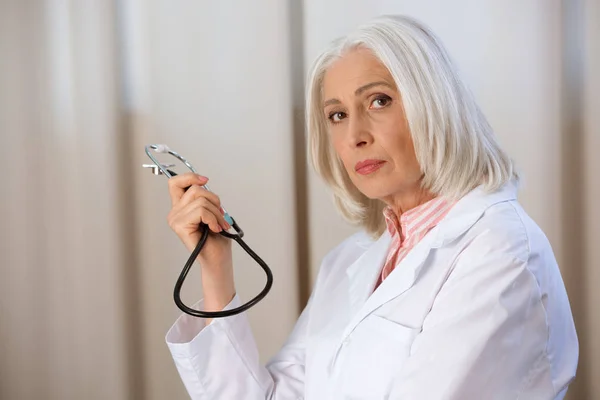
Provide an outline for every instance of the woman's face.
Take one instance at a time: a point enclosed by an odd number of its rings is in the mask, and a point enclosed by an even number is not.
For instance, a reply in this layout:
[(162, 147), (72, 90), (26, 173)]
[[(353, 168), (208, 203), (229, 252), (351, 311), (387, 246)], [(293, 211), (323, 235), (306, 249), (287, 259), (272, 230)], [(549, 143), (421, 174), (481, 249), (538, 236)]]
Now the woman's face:
[(389, 72), (369, 50), (359, 48), (348, 53), (332, 64), (325, 74), (323, 84), (323, 111), (327, 119), (332, 143), (354, 185), (367, 197), (380, 199), (390, 204), (395, 196), (407, 195), (418, 190), (422, 173), (416, 158), (413, 144), (404, 112), (400, 94)]

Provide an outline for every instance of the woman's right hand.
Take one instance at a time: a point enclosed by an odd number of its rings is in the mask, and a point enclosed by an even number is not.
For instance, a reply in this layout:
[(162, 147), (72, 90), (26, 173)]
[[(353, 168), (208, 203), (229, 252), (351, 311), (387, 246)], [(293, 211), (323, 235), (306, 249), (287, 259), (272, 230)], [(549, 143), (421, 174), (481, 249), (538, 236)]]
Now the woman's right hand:
[(191, 253), (202, 236), (198, 226), (202, 223), (207, 225), (210, 230), (209, 236), (197, 259), (203, 270), (207, 269), (217, 273), (219, 269), (230, 268), (232, 259), (231, 240), (218, 234), (222, 230), (227, 230), (231, 227), (224, 218), (222, 211), (219, 196), (201, 187), (208, 182), (208, 178), (190, 172), (172, 177), (168, 181), (169, 192), (172, 202), (172, 206), (167, 219), (169, 225)]
[[(191, 253), (194, 250), (201, 236), (199, 226), (202, 222), (210, 228), (209, 236), (197, 258), (201, 266), (201, 271), (204, 300), (204, 311), (221, 311), (236, 296), (233, 273), (231, 240), (218, 234), (221, 230), (230, 228), (229, 224), (225, 221), (218, 196), (201, 187), (207, 183), (208, 178), (190, 172), (172, 177), (168, 181), (169, 191), (172, 202), (172, 207), (168, 215), (168, 222), (170, 226)], [(206, 319), (207, 326), (213, 319)]]

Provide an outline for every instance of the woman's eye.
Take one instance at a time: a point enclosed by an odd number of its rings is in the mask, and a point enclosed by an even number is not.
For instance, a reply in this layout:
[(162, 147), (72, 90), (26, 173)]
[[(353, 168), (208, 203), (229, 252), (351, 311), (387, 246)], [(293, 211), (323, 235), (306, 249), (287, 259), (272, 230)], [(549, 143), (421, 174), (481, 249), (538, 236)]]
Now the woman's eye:
[(343, 112), (333, 112), (329, 114), (328, 119), (333, 123), (342, 122), (340, 121), (346, 117), (346, 114)]
[(371, 108), (382, 108), (386, 107), (390, 103), (392, 99), (388, 96), (379, 96), (373, 100), (371, 104)]

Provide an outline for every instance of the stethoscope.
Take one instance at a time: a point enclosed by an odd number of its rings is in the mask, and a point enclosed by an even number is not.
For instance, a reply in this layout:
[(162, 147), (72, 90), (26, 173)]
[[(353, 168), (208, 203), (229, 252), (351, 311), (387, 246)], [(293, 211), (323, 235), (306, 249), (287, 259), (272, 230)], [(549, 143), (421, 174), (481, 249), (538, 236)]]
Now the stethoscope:
[[(239, 307), (233, 309), (215, 312), (199, 311), (186, 306), (182, 301), (180, 295), (182, 286), (193, 264), (204, 245), (209, 235), (210, 231), (206, 224), (200, 224), (201, 238), (191, 254), (179, 276), (174, 288), (174, 300), (177, 306), (184, 312), (195, 317), (208, 318), (220, 318), (235, 315), (247, 310), (259, 302), (267, 295), (271, 288), (273, 283), (273, 277), (272, 272), (268, 266), (242, 239), (244, 233), (236, 222), (222, 206), (224, 213), (224, 218), (234, 229), (237, 233), (230, 233), (224, 230), (218, 233), (225, 237), (236, 241), (261, 267), (264, 271), (267, 277), (267, 281), (265, 287), (256, 297)], [(144, 164), (143, 167), (151, 169), (154, 175), (163, 175), (169, 178), (178, 175), (170, 169), (176, 164), (161, 164), (154, 156), (150, 150), (152, 150), (157, 153), (167, 153), (175, 157), (188, 167), (193, 173), (197, 173), (194, 167), (183, 157), (162, 144), (145, 146), (145, 151), (149, 158), (152, 160), (153, 164)], [(210, 191), (208, 185), (204, 185), (203, 188)]]

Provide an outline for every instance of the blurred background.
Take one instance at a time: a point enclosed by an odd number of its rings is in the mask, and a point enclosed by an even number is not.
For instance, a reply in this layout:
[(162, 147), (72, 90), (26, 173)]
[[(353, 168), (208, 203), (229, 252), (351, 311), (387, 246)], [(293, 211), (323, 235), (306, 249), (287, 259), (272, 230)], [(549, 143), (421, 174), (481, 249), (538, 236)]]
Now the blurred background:
[[(143, 169), (145, 144), (165, 143), (189, 159), (211, 182), (211, 186), (245, 231), (247, 241), (273, 268), (276, 283), (268, 297), (248, 312), (264, 362), (280, 348), (306, 301), (323, 255), (357, 228), (345, 224), (334, 209), (328, 190), (307, 167), (304, 130), (304, 76), (313, 60), (329, 41), (376, 15), (400, 13), (420, 18), (442, 38), (504, 145), (516, 161), (525, 179), (519, 201), (548, 235), (559, 261), (573, 308), (581, 346), (579, 373), (569, 392), (568, 399), (600, 399), (600, 290), (600, 280), (600, 157), (600, 0), (383, 0), (367, 1), (329, 0), (180, 1), (135, 0), (0, 0), (0, 129), (3, 151), (0, 221), (0, 399), (187, 399), (163, 338), (179, 313), (172, 299), (173, 284), (189, 254), (165, 222), (170, 206), (166, 180)], [(235, 253), (237, 290), (247, 299), (263, 287), (264, 275), (238, 248)], [(201, 296), (197, 266), (184, 287), (184, 299), (190, 304)]]

